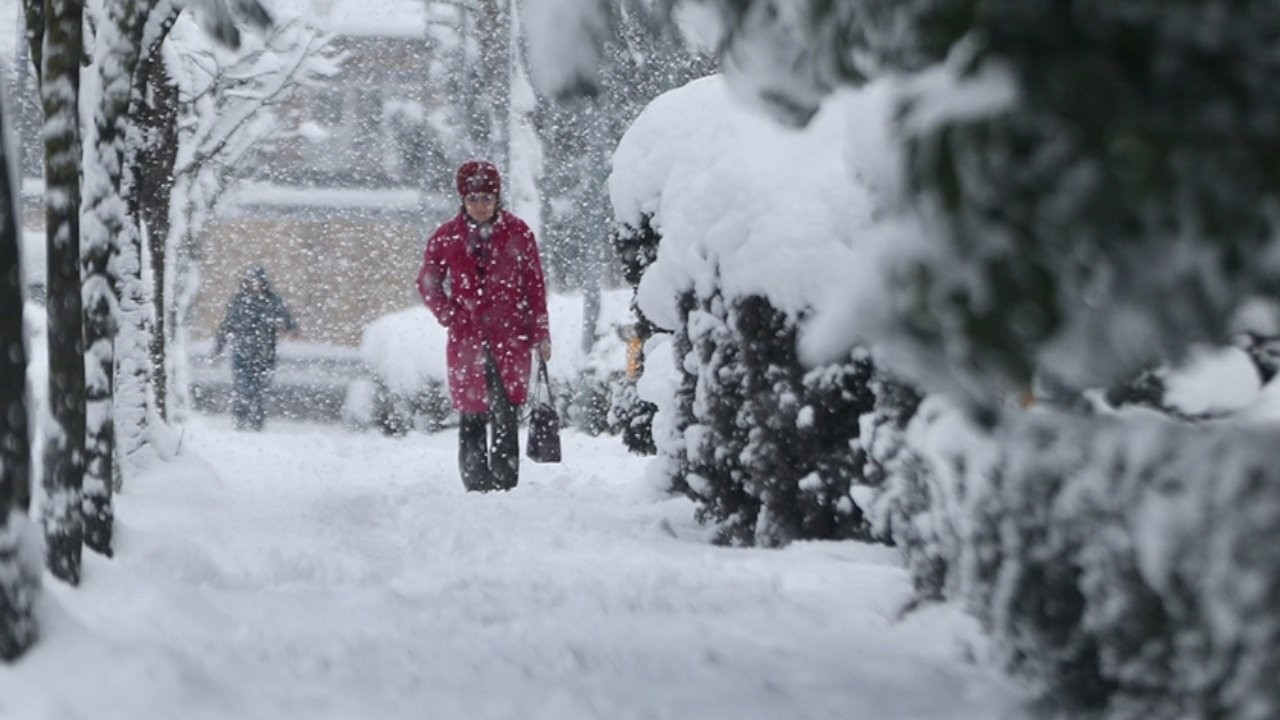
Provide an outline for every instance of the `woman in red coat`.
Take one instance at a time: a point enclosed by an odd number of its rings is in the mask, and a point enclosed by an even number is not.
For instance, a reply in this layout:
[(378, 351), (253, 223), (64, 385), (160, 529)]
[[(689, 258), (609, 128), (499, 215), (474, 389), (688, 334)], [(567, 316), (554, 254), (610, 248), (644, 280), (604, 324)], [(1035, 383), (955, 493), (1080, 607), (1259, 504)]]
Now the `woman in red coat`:
[[(532, 351), (536, 350), (544, 362), (550, 358), (551, 350), (544, 278), (535, 237), (524, 221), (501, 208), (501, 176), (489, 162), (473, 161), (461, 165), (455, 182), (463, 205), (458, 215), (438, 228), (429, 239), (416, 285), (427, 307), (448, 331), (449, 384), (453, 406), (460, 412), (459, 463), (463, 483), (467, 490), (511, 489), (517, 484), (519, 458), (518, 407), (527, 401)], [(486, 448), (489, 431), (493, 437)]]

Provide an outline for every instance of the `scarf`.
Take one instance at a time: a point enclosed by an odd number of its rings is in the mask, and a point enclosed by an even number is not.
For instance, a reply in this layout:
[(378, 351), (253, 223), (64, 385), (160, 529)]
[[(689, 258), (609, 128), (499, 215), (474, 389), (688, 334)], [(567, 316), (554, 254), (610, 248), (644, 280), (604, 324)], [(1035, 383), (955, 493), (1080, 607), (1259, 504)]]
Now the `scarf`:
[(467, 251), (477, 263), (479, 273), (483, 274), (490, 251), (493, 228), (492, 222), (480, 224), (468, 220)]

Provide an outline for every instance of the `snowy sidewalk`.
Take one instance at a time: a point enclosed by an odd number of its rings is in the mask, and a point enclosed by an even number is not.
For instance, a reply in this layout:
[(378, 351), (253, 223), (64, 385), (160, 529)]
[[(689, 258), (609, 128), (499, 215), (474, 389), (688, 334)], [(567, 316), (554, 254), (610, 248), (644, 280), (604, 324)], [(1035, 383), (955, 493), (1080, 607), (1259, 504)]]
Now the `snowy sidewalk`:
[(393, 439), (277, 422), (261, 435), (234, 433), (219, 419), (199, 419), (186, 430), (185, 456), (162, 472), (139, 480), (119, 498), (117, 559), (87, 557), (83, 587), (73, 591), (46, 577), (42, 643), (16, 667), (0, 668), (0, 717), (6, 720), (234, 718), (363, 719), (796, 718), (987, 720), (1015, 717), (1012, 686), (961, 659), (977, 632), (954, 609), (930, 609), (892, 621), (909, 592), (908, 578), (888, 549), (849, 543), (801, 543), (782, 551), (715, 548), (704, 543), (687, 501), (658, 499), (640, 482), (644, 460), (627, 455), (617, 440), (565, 434), (565, 464), (522, 467), (521, 486), (511, 494), (465, 495), (456, 479), (454, 434)]

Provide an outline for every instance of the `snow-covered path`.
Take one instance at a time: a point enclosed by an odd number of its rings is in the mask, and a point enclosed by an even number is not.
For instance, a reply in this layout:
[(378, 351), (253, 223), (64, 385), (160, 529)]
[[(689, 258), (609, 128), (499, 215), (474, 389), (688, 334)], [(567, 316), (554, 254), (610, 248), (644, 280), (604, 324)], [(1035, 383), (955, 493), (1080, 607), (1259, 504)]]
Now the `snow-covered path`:
[(306, 426), (272, 426), (266, 434), (235, 434), (214, 418), (191, 423), (182, 460), (132, 486), (118, 499), (119, 551), (112, 562), (88, 556), (83, 587), (74, 591), (46, 578), (45, 639), (21, 664), (0, 670), (0, 719), (325, 718), (548, 718), (828, 718), (986, 720), (1015, 717), (1011, 686), (961, 659), (973, 626), (952, 609), (935, 608), (893, 621), (910, 588), (888, 549), (849, 543), (801, 543), (779, 552), (707, 546), (685, 500), (659, 499), (640, 482), (644, 461), (627, 456), (616, 439), (566, 435), (566, 463), (556, 466), (523, 465), (521, 486), (509, 494), (467, 495), (456, 480), (453, 433), (392, 439)]

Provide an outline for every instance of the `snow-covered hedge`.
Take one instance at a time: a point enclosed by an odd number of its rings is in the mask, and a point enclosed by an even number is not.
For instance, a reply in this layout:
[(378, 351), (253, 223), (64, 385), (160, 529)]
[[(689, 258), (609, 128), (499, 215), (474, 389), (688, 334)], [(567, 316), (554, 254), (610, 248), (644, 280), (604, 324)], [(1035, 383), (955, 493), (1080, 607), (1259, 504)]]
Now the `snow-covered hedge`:
[(1280, 716), (1280, 593), (1280, 473), (1273, 460), (1275, 429), (1226, 421), (1209, 424), (1180, 423), (1148, 413), (1089, 418), (1037, 411), (1010, 419), (990, 435), (974, 425), (962, 411), (937, 398), (927, 399), (906, 433), (904, 449), (889, 462), (888, 490), (876, 500), (878, 528), (890, 532), (905, 553), (923, 595), (962, 599), (994, 634), (1005, 666), (1040, 681), (1055, 708), (1103, 710), (1106, 718), (1216, 717), (1261, 720)]
[[(802, 133), (768, 126), (733, 103), (720, 79), (698, 81), (658, 99), (638, 120), (617, 151), (611, 183), (615, 212), (624, 231), (659, 235), (656, 255), (638, 284), (638, 303), (643, 313), (672, 334), (650, 340), (638, 396), (657, 405), (650, 479), (692, 496), (723, 542), (774, 544), (798, 537), (847, 537), (840, 504), (867, 512), (872, 534), (892, 539), (904, 553), (921, 598), (963, 601), (991, 630), (1004, 665), (1033, 679), (1061, 718), (1098, 710), (1104, 718), (1224, 718), (1252, 720), (1280, 717), (1280, 472), (1267, 460), (1276, 440), (1275, 411), (1251, 407), (1227, 420), (1207, 420), (1240, 405), (1234, 395), (1257, 390), (1239, 374), (1258, 353), (1233, 351), (1200, 358), (1214, 382), (1202, 385), (1190, 372), (1156, 372), (1158, 403), (1118, 413), (1102, 399), (1063, 388), (1072, 409), (1020, 411), (988, 385), (970, 387), (969, 398), (985, 393), (980, 426), (964, 408), (938, 396), (921, 397), (881, 370), (955, 389), (973, 368), (935, 352), (906, 356), (913, 343), (878, 344), (913, 307), (888, 285), (911, 279), (884, 268), (903, 268), (902, 257), (951, 257), (886, 204), (875, 217), (866, 209), (873, 198), (851, 176), (893, 187), (896, 167), (871, 168), (889, 134), (845, 135), (853, 118), (840, 118), (841, 109), (862, 108), (858, 122), (891, 121), (884, 85), (833, 99)], [(861, 148), (860, 175), (843, 171), (838, 158)], [(877, 369), (849, 350), (859, 342), (872, 341)], [(796, 357), (796, 330), (805, 335), (805, 366)], [(1069, 354), (1092, 352), (1085, 342)], [(1104, 336), (1124, 331), (1108, 324)]]

